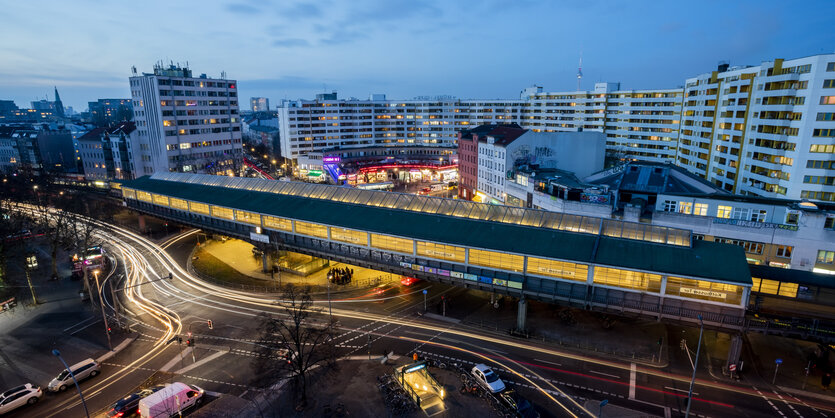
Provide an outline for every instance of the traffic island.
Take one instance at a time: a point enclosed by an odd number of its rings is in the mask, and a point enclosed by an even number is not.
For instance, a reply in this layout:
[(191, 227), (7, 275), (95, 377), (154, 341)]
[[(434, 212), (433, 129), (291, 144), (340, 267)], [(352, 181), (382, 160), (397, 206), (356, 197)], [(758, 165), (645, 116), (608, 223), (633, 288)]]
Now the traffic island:
[[(318, 369), (312, 373), (308, 388), (308, 407), (302, 411), (295, 411), (296, 401), (291, 382), (285, 385), (277, 398), (268, 402), (270, 408), (283, 417), (312, 417), (335, 416), (378, 417), (389, 416), (390, 409), (386, 405), (385, 398), (379, 387), (378, 377), (393, 374), (394, 370), (391, 365), (381, 364), (378, 357), (371, 360), (351, 360), (338, 362), (336, 369), (326, 370)], [(482, 399), (457, 393), (457, 378), (452, 372), (444, 371), (444, 375), (438, 378), (439, 384), (445, 392), (444, 404), (446, 411), (439, 416), (457, 417), (476, 416), (492, 416), (496, 413)], [(426, 413), (416, 408), (399, 416), (414, 417), (427, 417)]]

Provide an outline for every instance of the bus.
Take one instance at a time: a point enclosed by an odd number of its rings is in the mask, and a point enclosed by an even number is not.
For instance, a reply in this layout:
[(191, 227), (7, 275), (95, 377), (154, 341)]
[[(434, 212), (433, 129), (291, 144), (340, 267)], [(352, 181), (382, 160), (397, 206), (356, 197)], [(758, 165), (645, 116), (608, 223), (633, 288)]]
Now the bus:
[(370, 183), (357, 184), (355, 188), (366, 190), (388, 190), (393, 189), (394, 185), (390, 180), (386, 182)]

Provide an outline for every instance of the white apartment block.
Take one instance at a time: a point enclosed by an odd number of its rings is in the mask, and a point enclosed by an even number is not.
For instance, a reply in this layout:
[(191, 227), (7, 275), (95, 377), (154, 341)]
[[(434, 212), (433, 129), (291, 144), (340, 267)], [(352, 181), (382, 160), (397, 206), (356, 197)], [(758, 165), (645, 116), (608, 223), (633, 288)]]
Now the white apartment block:
[(619, 83), (597, 83), (592, 91), (568, 92), (544, 92), (537, 86), (523, 90), (519, 100), (463, 100), (453, 99), (394, 101), (377, 94), (368, 100), (336, 100), (335, 95), (325, 100), (284, 101), (278, 108), (282, 155), (294, 159), (308, 152), (336, 148), (358, 148), (372, 146), (427, 145), (455, 147), (457, 131), (488, 123), (516, 123), (535, 132), (575, 131), (579, 129), (604, 132), (608, 157), (624, 161), (633, 160), (677, 164), (730, 192), (770, 197), (835, 201), (835, 53), (788, 60), (777, 59), (758, 66), (728, 69), (726, 65), (716, 71), (687, 79), (683, 88), (643, 90), (621, 90)]
[(133, 145), (133, 158), (137, 177), (158, 172), (174, 171), (216, 174), (233, 174), (240, 168), (242, 159), (241, 126), (237, 93), (237, 82), (233, 80), (208, 78), (204, 75), (193, 77), (190, 69), (184, 67), (155, 65), (154, 72), (130, 77), (130, 82), (135, 120), (138, 133), (138, 144)]
[(318, 152), (333, 148), (362, 148), (376, 146), (413, 146), (418, 145), (455, 147), (458, 131), (483, 124), (516, 122), (522, 104), (521, 100), (471, 100), (467, 101), (445, 98), (434, 100), (408, 100), (404, 101), (386, 100), (384, 95), (373, 95), (370, 100), (339, 99), (284, 101), (278, 108), (281, 149), (282, 156), (293, 159), (310, 152)]
[(686, 83), (677, 164), (734, 193), (793, 199), (835, 200), (835, 125), (835, 53), (788, 60), (777, 59), (760, 65), (717, 71), (688, 79)]
[(659, 162), (673, 162), (675, 158), (683, 93), (683, 89), (639, 90), (620, 90), (620, 83), (596, 83), (593, 91), (578, 92), (546, 93), (539, 88), (525, 90), (521, 93), (527, 103), (522, 112), (519, 124), (536, 132), (576, 131), (577, 129), (601, 131), (606, 135), (606, 146), (609, 154), (620, 159)]

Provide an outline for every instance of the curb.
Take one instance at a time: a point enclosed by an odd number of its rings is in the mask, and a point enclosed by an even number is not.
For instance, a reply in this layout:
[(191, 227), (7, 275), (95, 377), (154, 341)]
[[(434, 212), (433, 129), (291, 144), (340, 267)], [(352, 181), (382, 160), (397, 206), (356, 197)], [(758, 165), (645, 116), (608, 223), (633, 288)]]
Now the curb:
[(138, 334), (132, 336), (127, 338), (111, 351), (108, 352), (101, 356), (96, 359), (96, 362), (100, 363), (109, 359), (119, 352), (125, 348), (131, 343), (135, 341), (139, 336)]
[(777, 386), (777, 388), (785, 392), (790, 393), (796, 395), (810, 397), (828, 402), (835, 405), (835, 396), (830, 396), (802, 390), (780, 386)]

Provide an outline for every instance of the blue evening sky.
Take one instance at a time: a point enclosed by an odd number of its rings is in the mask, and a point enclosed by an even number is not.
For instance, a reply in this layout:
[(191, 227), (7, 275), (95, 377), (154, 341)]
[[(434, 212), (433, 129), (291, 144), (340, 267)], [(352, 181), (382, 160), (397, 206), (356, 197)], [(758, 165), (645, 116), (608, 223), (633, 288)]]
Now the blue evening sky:
[(179, 1), (125, 1), (77, 0), (4, 2), (0, 12), (0, 99), (13, 99), (21, 107), (28, 107), (30, 101), (52, 95), (52, 86), (57, 86), (66, 105), (84, 111), (87, 102), (98, 98), (129, 97), (128, 77), (132, 66), (149, 73), (157, 60), (187, 62), (195, 73), (218, 77), (222, 71), (239, 82), (241, 109), (248, 109), (249, 96), (267, 96), (273, 103), (281, 99), (312, 98), (315, 93), (337, 89), (341, 97), (367, 97), (369, 93), (385, 93), (390, 98), (410, 98), (420, 95), (452, 95), (463, 98), (516, 98), (521, 89), (535, 83), (550, 91), (575, 90), (578, 58), (583, 55), (583, 90), (600, 81), (619, 81), (625, 89), (670, 88), (682, 85), (685, 78), (713, 70), (720, 59), (735, 65), (756, 64), (766, 60), (835, 52), (834, 1), (603, 1), (453, 0)]

